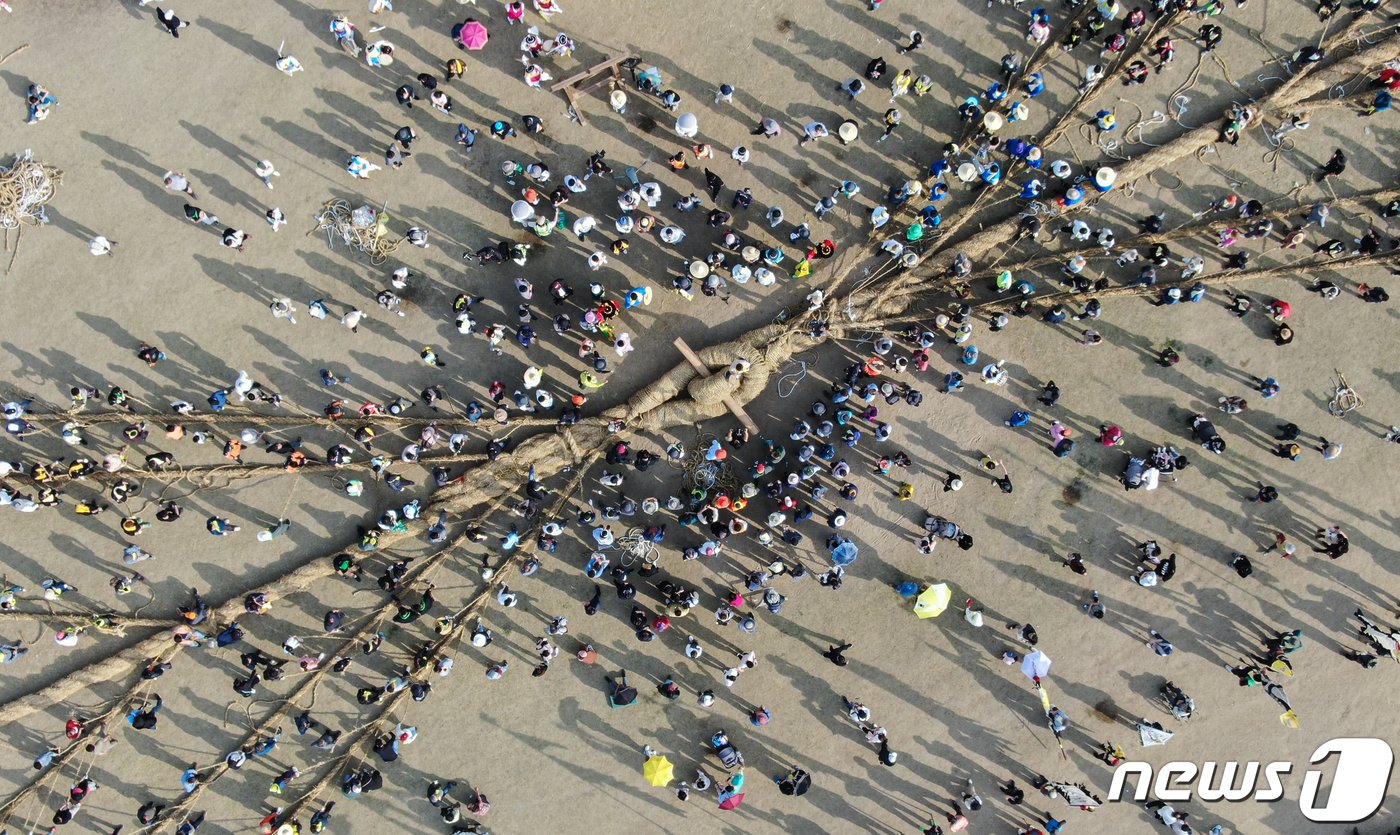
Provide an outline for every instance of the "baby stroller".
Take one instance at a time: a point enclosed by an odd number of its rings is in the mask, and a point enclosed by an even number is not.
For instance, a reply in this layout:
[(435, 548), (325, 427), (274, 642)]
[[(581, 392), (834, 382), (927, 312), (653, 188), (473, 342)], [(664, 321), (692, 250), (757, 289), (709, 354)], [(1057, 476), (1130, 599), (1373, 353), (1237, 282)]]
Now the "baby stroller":
[(744, 758), (737, 748), (730, 744), (726, 731), (721, 730), (714, 733), (711, 738), (711, 743), (722, 765), (726, 770), (731, 772), (744, 766)]
[(1173, 716), (1179, 720), (1186, 721), (1193, 715), (1195, 708), (1194, 700), (1186, 694), (1170, 680), (1162, 684), (1161, 695)]

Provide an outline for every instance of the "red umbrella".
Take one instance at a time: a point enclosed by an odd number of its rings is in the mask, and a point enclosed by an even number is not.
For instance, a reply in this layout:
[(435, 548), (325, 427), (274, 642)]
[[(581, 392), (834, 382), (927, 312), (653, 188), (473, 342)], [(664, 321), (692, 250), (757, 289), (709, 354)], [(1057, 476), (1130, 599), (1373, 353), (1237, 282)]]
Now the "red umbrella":
[(741, 805), (746, 795), (742, 793), (738, 793), (730, 796), (719, 803), (719, 809), (732, 810)]
[(468, 18), (457, 33), (457, 38), (462, 45), (471, 50), (481, 50), (488, 41), (488, 31), (482, 23), (474, 19)]

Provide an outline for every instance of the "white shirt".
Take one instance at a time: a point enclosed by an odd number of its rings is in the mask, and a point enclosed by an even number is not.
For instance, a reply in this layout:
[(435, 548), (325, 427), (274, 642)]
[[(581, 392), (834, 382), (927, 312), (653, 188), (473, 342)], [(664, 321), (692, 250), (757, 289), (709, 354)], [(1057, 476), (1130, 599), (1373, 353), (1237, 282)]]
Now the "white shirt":
[(110, 253), (112, 246), (110, 241), (103, 236), (99, 235), (92, 238), (89, 242), (90, 253), (95, 256), (106, 255)]
[(167, 172), (164, 179), (166, 187), (172, 190), (184, 192), (188, 187), (188, 182), (185, 176), (176, 172)]

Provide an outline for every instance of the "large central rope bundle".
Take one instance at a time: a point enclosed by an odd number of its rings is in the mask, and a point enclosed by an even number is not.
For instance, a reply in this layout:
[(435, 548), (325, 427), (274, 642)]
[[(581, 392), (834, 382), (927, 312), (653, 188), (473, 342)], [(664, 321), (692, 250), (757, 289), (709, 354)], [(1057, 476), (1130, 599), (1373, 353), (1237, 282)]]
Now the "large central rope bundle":
[(339, 237), (347, 246), (369, 255), (372, 264), (381, 264), (402, 244), (402, 238), (391, 238), (387, 232), (388, 213), (365, 206), (353, 209), (348, 201), (336, 199), (326, 202), (321, 213), (317, 215), (317, 228), (311, 232), (326, 231), (328, 243), (333, 246), (335, 237)]
[(9, 167), (0, 168), (0, 229), (17, 229), (23, 224), (36, 225), (48, 222), (44, 210), (45, 205), (53, 198), (56, 187), (62, 181), (62, 172), (58, 169), (33, 160), (32, 151), (27, 149), (21, 154), (17, 154), (13, 163)]

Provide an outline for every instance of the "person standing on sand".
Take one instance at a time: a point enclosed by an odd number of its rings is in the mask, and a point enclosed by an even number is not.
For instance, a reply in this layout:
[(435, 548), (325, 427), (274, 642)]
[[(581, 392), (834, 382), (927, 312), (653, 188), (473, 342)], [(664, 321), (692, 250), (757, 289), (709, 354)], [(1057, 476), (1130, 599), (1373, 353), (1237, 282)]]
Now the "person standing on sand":
[(274, 188), (270, 178), (281, 175), (270, 160), (263, 159), (256, 164), (254, 169), (255, 173), (265, 184), (270, 189)]
[(882, 134), (877, 138), (877, 142), (883, 141), (889, 137), (899, 125), (902, 120), (902, 114), (898, 109), (890, 108), (885, 113), (883, 118), (884, 130)]
[(143, 702), (139, 705), (133, 705), (126, 715), (126, 719), (131, 727), (136, 730), (152, 730), (156, 728), (158, 720), (157, 715), (163, 707), (163, 702), (159, 694), (153, 694), (148, 698), (154, 703)]
[(1174, 650), (1172, 643), (1157, 631), (1153, 630), (1149, 632), (1153, 640), (1145, 642), (1145, 646), (1151, 649), (1158, 655), (1164, 657), (1170, 656)]
[(1296, 552), (1296, 545), (1290, 541), (1287, 535), (1282, 532), (1275, 532), (1274, 542), (1262, 550), (1263, 554), (1277, 551), (1285, 558), (1292, 557)]
[(197, 197), (189, 183), (187, 177), (181, 172), (167, 171), (163, 179), (165, 187), (171, 190), (185, 193), (192, 199), (196, 199)]
[(239, 252), (244, 252), (247, 241), (252, 237), (243, 231), (230, 227), (225, 229), (221, 237), (221, 242), (223, 246), (237, 250)]
[(178, 38), (180, 29), (189, 27), (190, 23), (179, 18), (174, 12), (157, 7), (157, 15), (158, 21), (173, 37)]
[(348, 159), (346, 165), (347, 172), (359, 179), (368, 179), (370, 173), (380, 169), (381, 167), (370, 162), (362, 156), (357, 154), (352, 154)]
[(887, 738), (881, 739), (878, 754), (879, 761), (883, 766), (891, 767), (897, 763), (897, 752), (892, 751), (889, 747)]
[(1336, 149), (1333, 154), (1324, 165), (1317, 177), (1318, 181), (1331, 176), (1340, 176), (1347, 169), (1348, 159), (1345, 153), (1340, 149)]
[(1332, 559), (1338, 559), (1349, 551), (1349, 539), (1338, 525), (1325, 529), (1319, 529), (1314, 536), (1324, 541), (1324, 547), (1312, 549), (1317, 553), (1325, 553)]
[(1234, 570), (1241, 579), (1246, 578), (1252, 574), (1252, 565), (1248, 558), (1243, 554), (1238, 552), (1232, 552), (1231, 557), (1227, 564)]
[(183, 207), (184, 215), (189, 221), (203, 225), (214, 225), (219, 223), (219, 218), (211, 213), (191, 204), (187, 203)]
[(1277, 500), (1279, 496), (1277, 488), (1271, 485), (1266, 485), (1262, 483), (1258, 483), (1258, 488), (1256, 494), (1248, 498), (1251, 503), (1271, 503)]
[(26, 99), (28, 107), (28, 115), (26, 124), (34, 124), (47, 118), (49, 113), (49, 108), (60, 103), (58, 99), (45, 88), (37, 83), (32, 83), (27, 87)]

